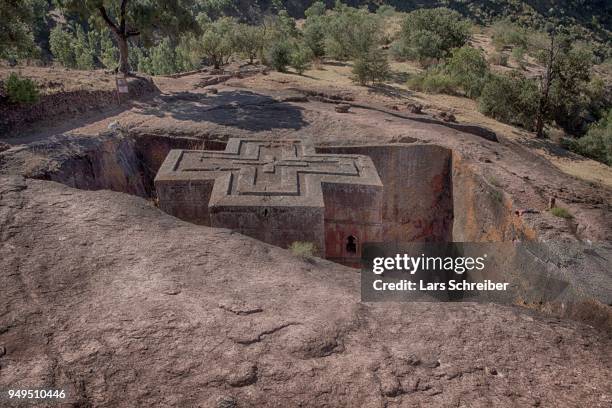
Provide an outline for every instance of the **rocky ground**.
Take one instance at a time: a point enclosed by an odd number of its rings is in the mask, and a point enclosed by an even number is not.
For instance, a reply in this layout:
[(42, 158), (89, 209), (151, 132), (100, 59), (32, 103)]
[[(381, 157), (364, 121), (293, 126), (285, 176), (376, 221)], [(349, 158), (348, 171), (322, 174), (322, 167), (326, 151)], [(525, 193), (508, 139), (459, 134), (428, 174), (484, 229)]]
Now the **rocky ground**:
[[(530, 406), (555, 407), (606, 407), (612, 405), (610, 331), (573, 320), (557, 319), (522, 307), (469, 303), (360, 303), (358, 272), (320, 259), (299, 258), (286, 251), (228, 231), (192, 225), (164, 214), (150, 201), (119, 192), (81, 190), (39, 179), (97, 143), (105, 144), (99, 132), (118, 127), (142, 138), (168, 136), (220, 142), (236, 136), (281, 137), (311, 136), (318, 146), (419, 142), (446, 146), (488, 185), (501, 189), (509, 214), (528, 208), (538, 212), (518, 216), (542, 240), (598, 241), (608, 245), (612, 236), (611, 188), (570, 176), (525, 145), (501, 136), (498, 143), (444, 126), (410, 119), (412, 114), (391, 110), (383, 99), (369, 100), (356, 94), (349, 113), (339, 113), (326, 100), (343, 92), (308, 98), (281, 74), (232, 80), (215, 86), (217, 93), (201, 86), (203, 75), (155, 80), (163, 94), (112, 111), (81, 116), (78, 123), (62, 123), (2, 141), (0, 162), (0, 387), (68, 387), (74, 406), (105, 406), (248, 407), (252, 406), (365, 407), (421, 406), (450, 407)], [(545, 209), (552, 195), (575, 216), (571, 221), (554, 217)]]
[(301, 260), (285, 251), (224, 230), (194, 226), (165, 215), (144, 200), (115, 192), (74, 190), (55, 183), (3, 176), (0, 180), (2, 240), (2, 283), (0, 339), (5, 354), (0, 359), (1, 386), (69, 386), (78, 406), (267, 406), (357, 407), (409, 406), (488, 407), (492, 406), (603, 407), (612, 403), (610, 384), (611, 340), (605, 333), (579, 323), (544, 317), (519, 308), (482, 304), (440, 304), (436, 303), (368, 304), (359, 303), (359, 276), (356, 271), (321, 260)]

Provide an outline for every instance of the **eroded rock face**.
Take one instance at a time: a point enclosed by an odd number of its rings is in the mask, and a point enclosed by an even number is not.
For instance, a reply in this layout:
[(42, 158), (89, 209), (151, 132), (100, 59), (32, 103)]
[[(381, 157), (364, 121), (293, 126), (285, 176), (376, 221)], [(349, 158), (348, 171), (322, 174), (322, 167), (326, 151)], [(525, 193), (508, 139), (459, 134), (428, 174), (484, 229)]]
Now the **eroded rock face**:
[(369, 304), (359, 303), (359, 275), (350, 269), (318, 259), (307, 261), (293, 257), (289, 252), (228, 231), (192, 225), (162, 213), (143, 199), (109, 191), (81, 191), (48, 181), (26, 180), (19, 177), (0, 177), (0, 279), (4, 282), (0, 299), (0, 346), (7, 350), (0, 358), (0, 386), (69, 386), (76, 404), (98, 406), (339, 406), (356, 407), (461, 405), (468, 402), (473, 406), (606, 406), (610, 402), (609, 383), (610, 339), (602, 332), (579, 323), (542, 317), (520, 308), (483, 304), (441, 304), (437, 303)]

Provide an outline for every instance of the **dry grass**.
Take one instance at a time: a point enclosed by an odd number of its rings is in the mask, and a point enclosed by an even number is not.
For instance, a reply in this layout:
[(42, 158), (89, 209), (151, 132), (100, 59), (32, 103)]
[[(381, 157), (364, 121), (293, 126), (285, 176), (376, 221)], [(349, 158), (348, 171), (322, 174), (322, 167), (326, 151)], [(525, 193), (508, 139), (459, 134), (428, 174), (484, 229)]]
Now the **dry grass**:
[(560, 207), (552, 207), (551, 212), (554, 216), (566, 219), (572, 219), (573, 217), (567, 209)]
[(21, 76), (29, 78), (35, 81), (40, 87), (42, 94), (52, 94), (58, 92), (68, 92), (78, 90), (85, 90), (89, 91), (100, 90), (105, 91), (114, 90), (116, 86), (114, 74), (104, 70), (86, 71), (74, 70), (58, 67), (43, 67), (21, 66), (16, 67), (0, 66), (0, 80), (4, 80), (9, 76), (11, 72), (16, 72)]
[(317, 251), (315, 244), (311, 242), (307, 242), (295, 241), (289, 246), (289, 250), (295, 255), (301, 257), (311, 257), (316, 255)]
[[(411, 62), (390, 62), (395, 79), (386, 83), (388, 89), (397, 90), (391, 95), (387, 92), (378, 91), (374, 88), (358, 86), (351, 79), (351, 62), (341, 63), (332, 61), (321, 64), (321, 68), (308, 70), (301, 76), (291, 73), (285, 74), (274, 72), (267, 76), (251, 79), (256, 86), (258, 81), (262, 87), (270, 86), (270, 81), (285, 87), (298, 87), (306, 89), (324, 89), (329, 92), (340, 91), (349, 91), (359, 99), (378, 104), (387, 105), (402, 103), (420, 103), (425, 107), (424, 111), (431, 114), (441, 111), (452, 112), (459, 122), (480, 124), (491, 129), (504, 138), (524, 144), (528, 142), (532, 151), (545, 158), (564, 173), (588, 181), (612, 187), (612, 167), (557, 149), (550, 149), (546, 143), (534, 143), (534, 136), (531, 132), (499, 122), (480, 113), (478, 109), (478, 102), (469, 98), (439, 94), (428, 94), (411, 90), (402, 79), (423, 70), (418, 64)], [(563, 136), (561, 131), (553, 129), (559, 136)], [(494, 52), (494, 47), (490, 44), (490, 50)]]

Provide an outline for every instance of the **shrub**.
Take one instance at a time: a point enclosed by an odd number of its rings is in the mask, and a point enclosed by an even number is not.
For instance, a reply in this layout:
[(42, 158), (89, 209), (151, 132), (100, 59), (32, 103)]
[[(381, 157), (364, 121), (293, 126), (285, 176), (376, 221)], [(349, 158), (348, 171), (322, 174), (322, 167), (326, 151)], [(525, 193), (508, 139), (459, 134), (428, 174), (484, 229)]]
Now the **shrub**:
[(590, 126), (586, 135), (574, 141), (570, 142), (568, 147), (573, 151), (577, 153), (601, 162), (606, 164), (612, 167), (612, 109), (610, 109), (607, 114), (598, 122)]
[(311, 257), (315, 255), (317, 251), (317, 249), (314, 243), (310, 242), (294, 241), (289, 247), (289, 249), (294, 255), (302, 257)]
[(265, 44), (265, 31), (263, 27), (244, 24), (239, 24), (236, 31), (234, 41), (236, 50), (249, 59), (251, 64), (257, 56), (260, 56)]
[(15, 73), (11, 73), (4, 84), (5, 92), (8, 98), (9, 102), (19, 104), (29, 104), (37, 102), (40, 96), (37, 84), (32, 80), (28, 78), (22, 78)]
[(521, 126), (529, 130), (533, 130), (539, 99), (539, 93), (537, 85), (534, 81), (516, 73), (508, 75), (489, 75), (482, 90), (479, 102), (479, 107), (481, 112), (502, 122)]
[(298, 44), (293, 51), (290, 56), (290, 65), (297, 73), (301, 75), (304, 71), (310, 67), (310, 64), (313, 58), (313, 53), (310, 48), (302, 44)]
[(200, 67), (202, 60), (201, 55), (198, 51), (198, 39), (191, 32), (180, 37), (179, 41), (174, 49), (175, 59), (175, 67), (176, 71), (181, 72), (191, 71)]
[(395, 15), (396, 11), (395, 7), (394, 7), (390, 5), (382, 4), (384, 5), (379, 6), (376, 11), (377, 14), (383, 17), (391, 17)]
[(453, 50), (452, 55), (446, 67), (447, 71), (454, 80), (463, 90), (466, 95), (471, 98), (478, 97), (482, 90), (484, 83), (489, 71), (489, 67), (481, 51), (477, 49), (467, 46)]
[(406, 53), (406, 57), (410, 59), (417, 60), (422, 62), (428, 59), (439, 59), (445, 56), (445, 52), (443, 48), (443, 40), (441, 36), (436, 33), (425, 30), (415, 30), (411, 35), (409, 42), (405, 42), (404, 49)]
[(234, 50), (235, 44), (235, 34), (237, 30), (234, 20), (227, 18), (222, 18), (208, 25), (202, 37), (199, 45), (201, 54), (205, 56), (215, 69), (218, 69), (229, 60)]
[(416, 75), (408, 79), (408, 86), (412, 89), (429, 93), (440, 93), (452, 95), (457, 94), (457, 84), (453, 78), (448, 74), (440, 69), (432, 69)]
[(527, 30), (508, 21), (498, 21), (492, 25), (492, 41), (498, 50), (506, 46), (512, 45), (524, 48), (527, 48), (529, 41)]
[(303, 30), (303, 39), (305, 44), (309, 47), (316, 58), (322, 58), (325, 54), (325, 28), (323, 20), (321, 17), (309, 17), (306, 21)]
[(315, 1), (310, 7), (306, 9), (304, 13), (307, 18), (315, 17), (324, 15), (326, 11), (326, 6), (324, 2), (322, 1)]
[(291, 48), (289, 44), (286, 40), (281, 40), (271, 44), (267, 52), (267, 63), (276, 70), (280, 72), (286, 72), (286, 68), (291, 62)]
[(103, 29), (100, 34), (100, 60), (105, 67), (111, 69), (117, 67), (119, 62), (118, 53), (117, 49), (113, 43), (109, 29)]
[(335, 59), (342, 60), (353, 59), (364, 56), (373, 48), (381, 43), (382, 32), (380, 24), (380, 18), (364, 9), (357, 9), (344, 5), (340, 5), (330, 13), (325, 16), (325, 27), (326, 33), (325, 46), (326, 54)]
[(593, 61), (593, 55), (590, 50), (566, 45), (562, 45), (553, 64), (555, 75), (551, 84), (549, 98), (549, 117), (565, 130), (570, 133), (577, 134), (583, 133), (586, 129), (584, 122), (584, 117), (590, 101), (587, 94)]
[(375, 83), (382, 82), (388, 79), (390, 74), (390, 67), (386, 55), (380, 50), (375, 48), (366, 53), (366, 54), (359, 57), (354, 61), (352, 72), (354, 76), (353, 80), (361, 85), (365, 85), (368, 83)]
[(51, 30), (49, 39), (50, 49), (55, 59), (60, 62), (64, 67), (73, 68), (76, 66), (76, 60), (72, 44), (73, 39), (71, 35), (63, 30), (59, 25), (58, 25)]
[(72, 46), (74, 51), (76, 66), (77, 69), (84, 70), (90, 70), (94, 69), (94, 57), (96, 53), (96, 48), (98, 40), (95, 32), (92, 31), (88, 34), (85, 33), (81, 26), (77, 26), (76, 36), (73, 40)]
[(405, 49), (409, 50), (410, 58), (421, 60), (428, 58), (442, 58), (447, 56), (453, 48), (461, 47), (465, 45), (470, 35), (470, 23), (462, 18), (458, 12), (445, 8), (435, 8), (433, 9), (418, 9), (408, 14), (402, 26), (401, 39), (405, 45)]
[(176, 64), (176, 57), (173, 46), (172, 48), (169, 38), (164, 38), (159, 44), (151, 48), (149, 52), (151, 67), (151, 73), (154, 75), (167, 75), (177, 71)]
[(560, 207), (553, 207), (552, 209), (551, 207), (551, 212), (554, 216), (566, 219), (570, 219), (573, 218), (573, 217), (567, 209)]

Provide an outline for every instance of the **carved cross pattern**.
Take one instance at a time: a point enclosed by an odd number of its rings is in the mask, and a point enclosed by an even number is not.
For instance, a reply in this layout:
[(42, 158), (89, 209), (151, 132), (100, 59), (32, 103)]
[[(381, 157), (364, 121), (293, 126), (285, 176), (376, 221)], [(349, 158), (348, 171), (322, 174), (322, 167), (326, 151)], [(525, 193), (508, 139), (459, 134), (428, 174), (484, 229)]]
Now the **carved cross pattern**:
[(243, 140), (235, 153), (206, 151), (185, 151), (175, 170), (181, 172), (228, 172), (232, 174), (228, 191), (228, 195), (299, 195), (301, 191), (300, 174), (312, 174), (350, 176), (359, 176), (359, 171), (352, 158), (319, 155), (306, 151), (299, 141), (279, 142), (267, 142)]

